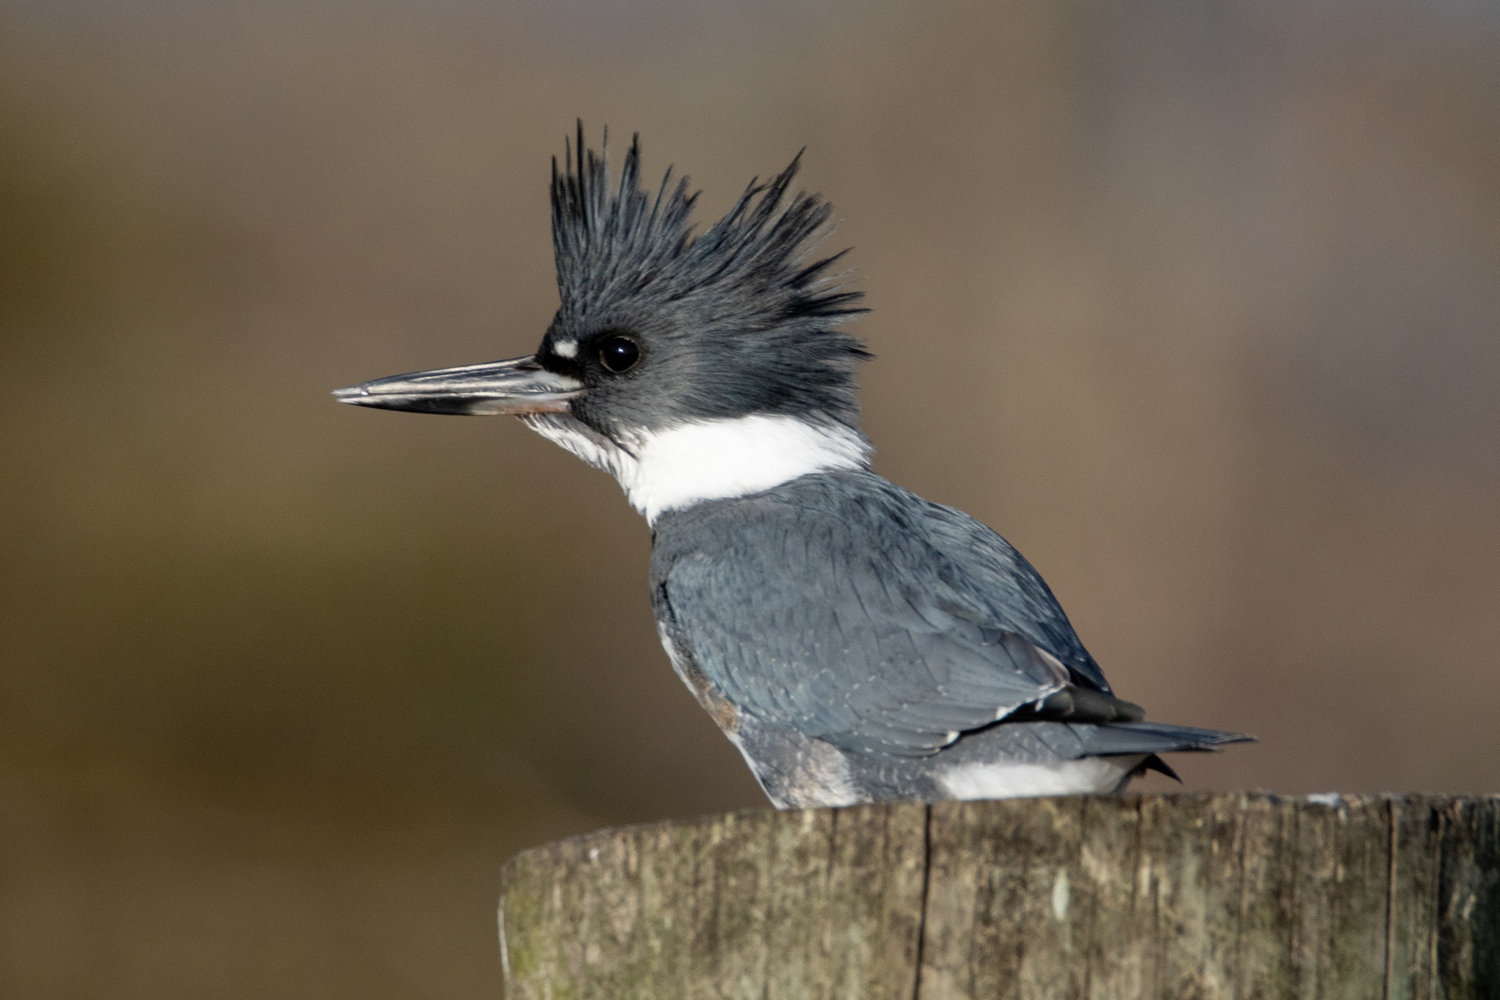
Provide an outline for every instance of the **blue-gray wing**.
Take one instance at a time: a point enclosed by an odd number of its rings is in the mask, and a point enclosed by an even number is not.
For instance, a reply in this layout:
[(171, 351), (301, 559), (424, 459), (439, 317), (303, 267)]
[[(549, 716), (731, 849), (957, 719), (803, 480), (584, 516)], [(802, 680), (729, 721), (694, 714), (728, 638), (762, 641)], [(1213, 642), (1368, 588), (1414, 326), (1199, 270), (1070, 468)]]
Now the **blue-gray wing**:
[(653, 557), (653, 593), (658, 612), (690, 646), (696, 665), (729, 701), (773, 724), (788, 726), (855, 752), (922, 755), (1062, 690), (1109, 691), (1040, 577), (1003, 539), (966, 515), (922, 500), (868, 473), (810, 476), (756, 497), (701, 505), (660, 519)]

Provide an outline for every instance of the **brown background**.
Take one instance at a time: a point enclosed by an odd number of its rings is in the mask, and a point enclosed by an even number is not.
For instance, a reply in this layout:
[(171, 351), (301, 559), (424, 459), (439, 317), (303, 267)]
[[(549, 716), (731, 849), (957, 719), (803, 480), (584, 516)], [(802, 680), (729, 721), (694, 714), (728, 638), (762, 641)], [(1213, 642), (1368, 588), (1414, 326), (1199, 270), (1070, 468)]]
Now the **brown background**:
[(673, 678), (654, 637), (644, 584), (649, 534), (610, 481), (508, 420), (442, 420), (335, 406), (327, 390), (378, 375), (517, 355), (533, 348), (555, 307), (545, 179), (573, 119), (642, 134), (649, 174), (675, 163), (705, 189), (703, 220), (806, 145), (804, 182), (832, 198), (872, 313), (855, 327), (880, 358), (866, 369), (864, 403), (881, 473), (994, 524), (1042, 569), (1119, 691), (1165, 720), (1256, 732), (1262, 744), (1177, 763), (1191, 789), (1496, 791), (1500, 774), (1500, 18), (1483, 2), (841, 3), (223, 3), (0, 0), (0, 993), (7, 997), (483, 997), (499, 991), (492, 908), (500, 862), (525, 845), (606, 825), (760, 805), (744, 766)]

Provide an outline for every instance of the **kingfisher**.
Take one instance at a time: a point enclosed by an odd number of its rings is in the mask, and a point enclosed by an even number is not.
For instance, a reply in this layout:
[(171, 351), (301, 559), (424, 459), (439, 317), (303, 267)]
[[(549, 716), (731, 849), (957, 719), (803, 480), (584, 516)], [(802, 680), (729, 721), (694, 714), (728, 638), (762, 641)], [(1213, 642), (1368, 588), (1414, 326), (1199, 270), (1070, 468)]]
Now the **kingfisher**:
[(576, 143), (551, 163), (551, 220), (560, 304), (534, 355), (383, 378), (335, 391), (341, 403), (456, 416), (510, 414), (590, 465), (611, 473), (651, 528), (650, 598), (661, 642), (676, 673), (742, 755), (772, 804), (784, 810), (895, 800), (931, 801), (1115, 792), (1149, 768), (1176, 777), (1160, 753), (1209, 750), (1253, 736), (1145, 721), (1141, 707), (1117, 697), (1038, 571), (998, 533), (959, 510), (924, 499), (871, 471), (872, 446), (860, 429), (855, 370), (872, 355), (842, 327), (865, 310), (836, 267), (845, 253), (819, 258), (815, 251), (829, 230), (833, 207), (818, 194), (790, 193), (802, 154), (769, 182), (752, 181), (721, 221), (695, 234), (689, 179), (667, 172), (654, 194), (641, 186), (638, 135), (612, 182), (606, 147), (586, 150), (581, 122)]

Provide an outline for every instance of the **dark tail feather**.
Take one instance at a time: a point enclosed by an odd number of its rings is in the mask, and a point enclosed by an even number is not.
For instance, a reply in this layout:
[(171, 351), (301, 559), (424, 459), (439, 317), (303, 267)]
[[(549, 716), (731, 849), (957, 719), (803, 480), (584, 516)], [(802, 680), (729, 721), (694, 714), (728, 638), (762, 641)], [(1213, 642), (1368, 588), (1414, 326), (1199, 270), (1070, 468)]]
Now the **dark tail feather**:
[(1074, 728), (1081, 736), (1087, 755), (1102, 755), (1136, 753), (1152, 754), (1185, 751), (1210, 751), (1226, 744), (1255, 741), (1255, 737), (1242, 734), (1175, 725), (1144, 722), (1113, 722), (1104, 724)]

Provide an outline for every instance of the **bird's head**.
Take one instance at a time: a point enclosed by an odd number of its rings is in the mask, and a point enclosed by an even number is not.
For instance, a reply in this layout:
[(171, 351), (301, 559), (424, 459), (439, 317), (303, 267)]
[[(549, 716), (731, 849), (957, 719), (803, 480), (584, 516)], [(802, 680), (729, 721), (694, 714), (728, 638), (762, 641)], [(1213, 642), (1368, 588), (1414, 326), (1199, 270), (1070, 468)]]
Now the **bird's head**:
[(616, 184), (610, 181), (606, 155), (585, 149), (580, 125), (576, 156), (570, 146), (561, 171), (554, 159), (550, 198), (560, 306), (535, 355), (498, 362), (394, 376), (336, 391), (339, 401), (381, 408), (464, 415), (513, 414), (591, 464), (613, 472), (647, 518), (704, 499), (755, 492), (809, 471), (865, 466), (869, 449), (858, 429), (855, 369), (868, 352), (838, 326), (858, 312), (859, 293), (841, 288), (830, 271), (841, 255), (809, 260), (828, 227), (832, 207), (815, 194), (787, 195), (801, 155), (769, 183), (752, 182), (723, 219), (695, 237), (691, 215), (695, 200), (684, 177), (673, 186), (670, 169), (654, 194), (641, 190), (639, 141), (633, 141)]

